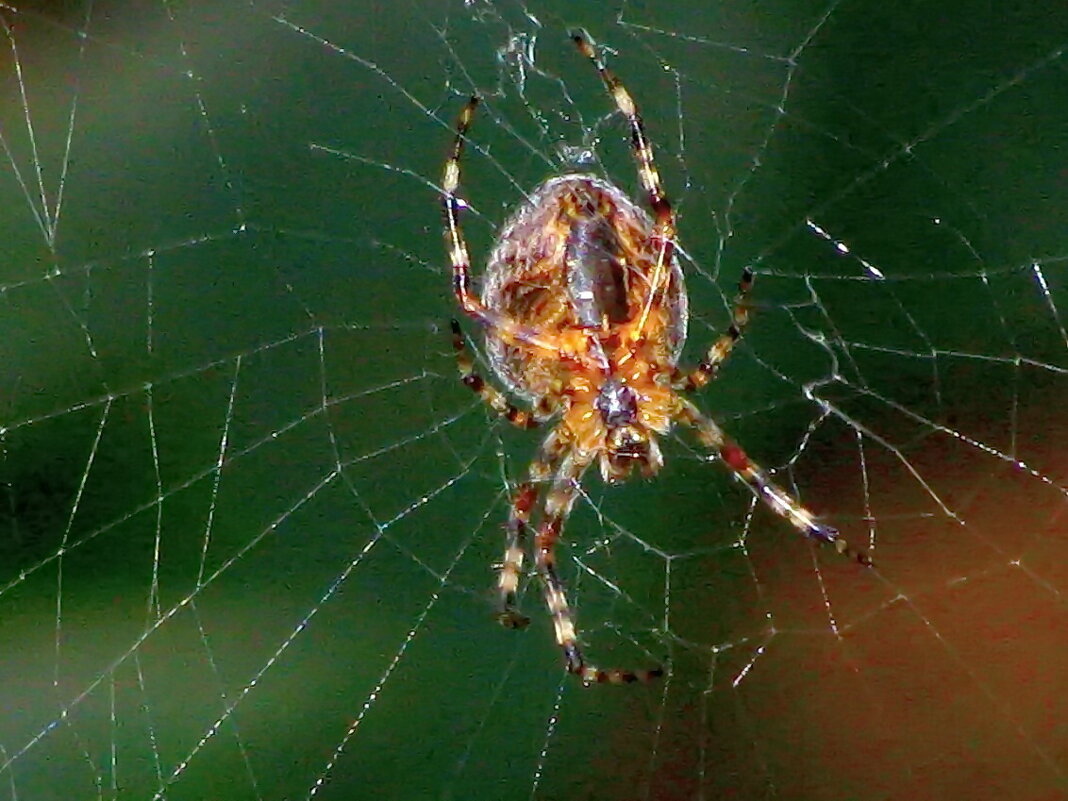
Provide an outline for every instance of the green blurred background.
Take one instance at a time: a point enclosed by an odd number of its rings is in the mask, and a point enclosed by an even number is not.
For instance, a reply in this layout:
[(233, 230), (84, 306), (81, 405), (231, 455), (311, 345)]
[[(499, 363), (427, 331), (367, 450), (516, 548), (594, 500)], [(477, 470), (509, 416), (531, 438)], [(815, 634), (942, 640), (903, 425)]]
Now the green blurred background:
[[(1059, 4), (812, 2), (99, 2), (0, 6), (0, 244), (0, 799), (549, 798), (1049, 799), (1068, 796), (1065, 393), (1068, 388), (1068, 11)], [(523, 473), (539, 439), (491, 421), (457, 380), (444, 323), (453, 315), (436, 188), (457, 113), (472, 92), (484, 96), (464, 167), (465, 225), (478, 270), (500, 223), (528, 190), (561, 169), (595, 170), (637, 194), (626, 132), (595, 74), (566, 39), (572, 26), (588, 30), (641, 105), (665, 185), (677, 204), (690, 293), (690, 363), (725, 325), (742, 266), (757, 271), (751, 332), (700, 403), (812, 507), (877, 557), (867, 572), (801, 540), (683, 437), (666, 443), (668, 467), (657, 481), (607, 490), (592, 476), (569, 526), (562, 567), (590, 655), (604, 665), (669, 664), (666, 681), (647, 687), (583, 689), (563, 673), (536, 585), (523, 596), (531, 628), (507, 633), (492, 622), (493, 565), (501, 558), (509, 481)]]

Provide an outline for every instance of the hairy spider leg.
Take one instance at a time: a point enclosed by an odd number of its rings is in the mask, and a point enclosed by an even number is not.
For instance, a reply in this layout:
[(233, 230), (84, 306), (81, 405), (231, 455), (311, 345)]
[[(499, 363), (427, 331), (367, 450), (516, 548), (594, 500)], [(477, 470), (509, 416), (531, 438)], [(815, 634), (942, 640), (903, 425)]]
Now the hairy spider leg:
[(655, 224), (651, 238), (658, 248), (656, 265), (640, 320), (635, 330), (635, 339), (643, 337), (652, 309), (658, 305), (668, 285), (671, 272), (670, 268), (674, 257), (675, 217), (671, 204), (664, 192), (654, 161), (652, 146), (645, 132), (643, 123), (635, 102), (618, 77), (606, 67), (594, 47), (584, 33), (576, 31), (572, 35), (572, 39), (579, 50), (594, 66), (621, 114), (625, 116), (630, 126), (633, 153), (638, 165), (638, 176), (654, 214)]
[(557, 428), (550, 431), (543, 441), (538, 453), (530, 465), (527, 479), (518, 486), (513, 494), (506, 528), (507, 536), (505, 555), (498, 575), (499, 609), (497, 619), (506, 628), (524, 628), (531, 620), (519, 612), (516, 606), (516, 597), (524, 563), (531, 514), (538, 498), (537, 485), (548, 480), (567, 446)]
[[(675, 217), (669, 200), (663, 190), (654, 161), (652, 146), (645, 132), (643, 123), (635, 102), (618, 77), (604, 65), (597, 52), (583, 33), (577, 32), (571, 35), (580, 52), (592, 62), (620, 112), (626, 117), (631, 129), (632, 147), (638, 166), (638, 175), (655, 215), (656, 227), (652, 238), (660, 245), (652, 284), (637, 331), (639, 335), (644, 333), (646, 320), (667, 286), (671, 261), (674, 255)], [(673, 383), (677, 389), (692, 390), (703, 386), (713, 378), (718, 367), (729, 355), (735, 344), (741, 337), (749, 319), (746, 297), (753, 284), (753, 272), (747, 265), (742, 274), (729, 328), (710, 347), (704, 360), (689, 375), (673, 375)]]
[(757, 497), (775, 513), (789, 522), (806, 537), (831, 546), (839, 553), (865, 566), (871, 566), (871, 559), (864, 551), (853, 549), (839, 534), (838, 530), (828, 525), (819, 523), (811, 512), (769, 478), (765, 470), (750, 459), (743, 449), (721, 429), (715, 421), (705, 416), (689, 401), (680, 400), (679, 421), (694, 428), (701, 443), (718, 454), (720, 458), (737, 477), (746, 483)]
[[(547, 481), (567, 446), (558, 429), (549, 431), (529, 469), (528, 479), (519, 485), (513, 493), (506, 530), (507, 536), (505, 554), (498, 575), (499, 608), (497, 619), (504, 627), (515, 629), (527, 627), (531, 619), (519, 612), (516, 606), (518, 587), (522, 574), (531, 514), (538, 497), (537, 484)], [(521, 428), (534, 428), (541, 422), (529, 412), (519, 409), (507, 401), (503, 394), (487, 383), (476, 373), (457, 321), (451, 320), (453, 343), (463, 383), (482, 397), (484, 401), (500, 415)], [(569, 629), (574, 640), (574, 625), (568, 622)], [(557, 581), (557, 592), (564, 597)], [(567, 615), (566, 599), (562, 606)]]
[(475, 369), (472, 357), (467, 347), (458, 321), (453, 318), (450, 322), (453, 346), (462, 383), (478, 395), (491, 409), (517, 427), (523, 429), (537, 428), (552, 412), (548, 409), (539, 409), (533, 412), (521, 409), (511, 403), (503, 393), (483, 378)]
[(744, 333), (750, 318), (747, 298), (754, 281), (754, 276), (750, 267), (746, 266), (739, 281), (739, 291), (733, 302), (732, 320), (727, 330), (716, 339), (710, 347), (704, 359), (688, 374), (676, 368), (672, 377), (672, 385), (675, 390), (690, 391), (700, 389), (715, 377), (721, 364), (727, 359)]
[(516, 603), (519, 582), (522, 574), (531, 511), (537, 499), (537, 490), (530, 481), (525, 481), (519, 485), (513, 496), (507, 526), (507, 540), (504, 559), (500, 568), (498, 578), (499, 608), (497, 619), (502, 626), (514, 629), (525, 628), (530, 622), (530, 618), (520, 613)]
[(460, 222), (460, 211), (463, 204), (456, 194), (460, 180), (460, 161), (467, 135), (475, 111), (480, 101), (476, 95), (469, 99), (459, 117), (451, 154), (445, 165), (442, 181), (442, 201), (445, 220), (445, 238), (452, 269), (454, 292), (458, 302), (465, 313), (485, 327), (493, 330), (498, 338), (510, 345), (521, 344), (553, 356), (560, 353), (562, 344), (542, 335), (499, 312), (486, 307), (470, 288), (470, 257)]
[(664, 674), (660, 667), (645, 670), (603, 669), (586, 663), (577, 639), (576, 629), (563, 586), (556, 571), (555, 545), (562, 533), (563, 526), (571, 511), (582, 474), (589, 465), (589, 461), (575, 456), (574, 451), (569, 451), (558, 468), (544, 500), (543, 513), (535, 538), (535, 565), (542, 582), (547, 606), (553, 619), (556, 640), (564, 655), (568, 671), (578, 676), (586, 686), (596, 683), (626, 684), (638, 681), (646, 682)]

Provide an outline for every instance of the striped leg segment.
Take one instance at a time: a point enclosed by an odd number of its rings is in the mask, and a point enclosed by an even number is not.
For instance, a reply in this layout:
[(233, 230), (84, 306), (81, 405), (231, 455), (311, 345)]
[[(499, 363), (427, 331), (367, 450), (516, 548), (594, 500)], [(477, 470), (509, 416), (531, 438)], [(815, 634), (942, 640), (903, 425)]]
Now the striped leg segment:
[(479, 102), (479, 97), (471, 97), (461, 113), (456, 125), (457, 131), (453, 144), (452, 153), (446, 163), (442, 180), (442, 200), (446, 223), (445, 234), (446, 243), (452, 267), (454, 292), (458, 301), (465, 312), (476, 319), (488, 323), (486, 316), (489, 312), (470, 288), (470, 258), (459, 220), (462, 202), (456, 195), (460, 179), (460, 162), (468, 130)]
[(460, 213), (465, 203), (457, 196), (460, 180), (460, 162), (468, 130), (479, 101), (479, 97), (471, 97), (462, 111), (457, 123), (457, 131), (451, 154), (445, 165), (442, 181), (442, 201), (445, 220), (445, 239), (452, 270), (454, 293), (459, 304), (466, 314), (488, 328), (492, 329), (497, 337), (507, 344), (522, 344), (544, 351), (550, 355), (555, 355), (560, 351), (557, 344), (505, 315), (486, 307), (478, 296), (472, 292), (470, 284), (470, 257), (460, 222)]
[(528, 481), (520, 485), (513, 498), (507, 526), (507, 542), (504, 560), (501, 566), (498, 579), (499, 607), (497, 618), (500, 623), (507, 628), (517, 629), (526, 627), (530, 623), (530, 618), (521, 614), (516, 605), (518, 586), (522, 573), (531, 510), (537, 498), (537, 491), (533, 484)]
[(548, 434), (529, 469), (528, 479), (519, 486), (513, 496), (506, 529), (507, 539), (505, 554), (498, 577), (499, 609), (497, 619), (506, 628), (524, 628), (531, 620), (519, 612), (516, 605), (516, 598), (524, 564), (531, 514), (538, 498), (538, 485), (545, 482), (551, 474), (566, 446), (555, 428)]
[(717, 452), (724, 463), (774, 512), (788, 521), (805, 536), (831, 546), (839, 553), (865, 566), (871, 566), (871, 559), (864, 551), (856, 550), (840, 537), (837, 529), (818, 522), (813, 514), (783, 489), (770, 480), (763, 468), (751, 461), (742, 448), (725, 434), (713, 420), (704, 416), (690, 402), (684, 402), (679, 417), (680, 421), (695, 428), (699, 440), (708, 448)]
[(597, 52), (584, 33), (576, 31), (572, 33), (572, 38), (577, 48), (596, 68), (606, 88), (616, 104), (617, 108), (627, 119), (631, 129), (632, 145), (637, 162), (640, 180), (659, 223), (663, 220), (673, 223), (671, 205), (664, 194), (654, 162), (653, 151), (635, 102), (618, 77), (604, 65)]
[(749, 309), (747, 305), (747, 297), (754, 281), (752, 270), (747, 266), (743, 271), (739, 284), (739, 292), (735, 299), (732, 316), (732, 321), (726, 332), (720, 335), (709, 349), (705, 358), (696, 368), (687, 374), (677, 370), (673, 376), (672, 384), (675, 389), (685, 391), (693, 391), (704, 386), (715, 377), (721, 364), (729, 357), (735, 345), (743, 335), (749, 321)]
[(651, 239), (659, 245), (656, 268), (638, 330), (644, 332), (646, 321), (652, 308), (659, 304), (670, 277), (670, 268), (674, 257), (675, 217), (671, 204), (664, 192), (655, 164), (651, 145), (635, 102), (618, 77), (606, 67), (592, 44), (584, 33), (576, 31), (571, 34), (577, 48), (594, 66), (621, 114), (627, 119), (631, 130), (632, 149), (638, 166), (638, 176), (655, 216), (655, 226)]
[(486, 381), (476, 372), (470, 352), (466, 346), (460, 326), (454, 318), (451, 322), (452, 341), (462, 382), (475, 393), (500, 416), (506, 419), (518, 428), (529, 429), (537, 427), (541, 421), (533, 412), (520, 409), (508, 401), (505, 395)]
[(625, 684), (640, 681), (648, 681), (664, 674), (661, 668), (638, 671), (615, 669), (602, 669), (587, 663), (579, 646), (574, 622), (562, 584), (556, 572), (555, 545), (561, 534), (563, 525), (574, 503), (579, 478), (587, 465), (568, 456), (560, 466), (545, 500), (544, 511), (535, 539), (535, 564), (543, 583), (546, 602), (553, 620), (557, 643), (563, 651), (568, 671), (578, 676), (586, 686), (597, 683)]

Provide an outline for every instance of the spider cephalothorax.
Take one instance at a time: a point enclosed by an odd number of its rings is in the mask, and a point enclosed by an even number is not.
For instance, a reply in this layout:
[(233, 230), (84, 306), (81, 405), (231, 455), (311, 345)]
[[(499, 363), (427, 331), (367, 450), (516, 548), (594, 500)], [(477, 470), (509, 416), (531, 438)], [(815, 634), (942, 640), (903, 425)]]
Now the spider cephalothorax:
[(639, 418), (639, 404), (643, 399), (630, 387), (617, 378), (609, 378), (602, 384), (594, 404), (601, 417), (605, 432), (600, 461), (601, 477), (606, 481), (618, 481), (627, 477), (633, 465), (638, 465), (645, 476), (650, 477), (656, 474), (662, 466), (663, 462), (656, 436), (657, 432), (648, 430)]
[(664, 464), (658, 441), (676, 422), (693, 427), (700, 442), (711, 450), (772, 509), (806, 535), (868, 564), (866, 555), (851, 551), (835, 529), (823, 524), (768, 477), (722, 429), (681, 394), (705, 386), (728, 357), (749, 319), (745, 299), (754, 278), (748, 267), (743, 272), (730, 326), (712, 345), (703, 361), (690, 372), (677, 367), (687, 332), (687, 298), (682, 271), (675, 254), (675, 216), (659, 182), (651, 147), (632, 98), (582, 33), (573, 35), (577, 48), (594, 64), (617, 106), (629, 122), (640, 183), (653, 213), (653, 218), (614, 185), (591, 174), (568, 174), (550, 178), (528, 196), (501, 229), (487, 266), (480, 298), (470, 290), (469, 255), (460, 227), (459, 162), (478, 98), (473, 96), (464, 108), (442, 182), (446, 232), (456, 297), (465, 313), (484, 328), (489, 365), (508, 390), (533, 406), (531, 411), (519, 409), (475, 372), (458, 323), (452, 321), (453, 340), (463, 381), (501, 415), (519, 427), (530, 428), (558, 417), (531, 465), (528, 478), (515, 491), (507, 526), (508, 544), (499, 579), (500, 622), (514, 628), (527, 623), (514, 607), (532, 515), (538, 515), (533, 557), (568, 669), (586, 682), (626, 683), (659, 675), (660, 669), (637, 671), (597, 668), (585, 662), (555, 563), (554, 546), (573, 505), (583, 474), (596, 462), (605, 482), (623, 481), (636, 467), (645, 477), (655, 475)]

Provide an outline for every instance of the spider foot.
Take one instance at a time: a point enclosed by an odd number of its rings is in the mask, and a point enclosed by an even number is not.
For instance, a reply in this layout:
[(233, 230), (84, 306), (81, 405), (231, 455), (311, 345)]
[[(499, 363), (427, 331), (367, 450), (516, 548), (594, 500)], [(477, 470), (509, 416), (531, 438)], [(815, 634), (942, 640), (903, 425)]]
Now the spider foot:
[(591, 666), (584, 666), (580, 671), (572, 671), (579, 676), (584, 686), (588, 687), (597, 684), (614, 684), (649, 683), (664, 675), (664, 670), (660, 667), (642, 670), (602, 669)]
[(817, 523), (812, 523), (808, 530), (808, 536), (821, 542), (833, 545), (837, 548), (839, 543), (844, 541), (839, 540), (839, 531), (835, 528), (831, 526)]
[(873, 567), (873, 561), (866, 551), (853, 549), (844, 539), (838, 539), (832, 544), (837, 552), (866, 567)]
[(813, 539), (829, 545), (834, 548), (836, 552), (864, 566), (869, 567), (873, 565), (871, 558), (865, 551), (852, 548), (846, 541), (839, 536), (839, 532), (836, 528), (823, 524), (813, 523), (809, 529), (809, 536)]
[(517, 610), (511, 609), (507, 609), (496, 614), (497, 621), (506, 628), (511, 629), (523, 629), (531, 622), (530, 618), (521, 614)]
[(567, 670), (580, 678), (584, 686), (588, 687), (594, 684), (629, 684), (637, 682), (647, 683), (664, 675), (664, 669), (659, 666), (650, 669), (642, 670), (604, 669), (586, 664), (576, 644), (563, 645)]

